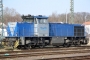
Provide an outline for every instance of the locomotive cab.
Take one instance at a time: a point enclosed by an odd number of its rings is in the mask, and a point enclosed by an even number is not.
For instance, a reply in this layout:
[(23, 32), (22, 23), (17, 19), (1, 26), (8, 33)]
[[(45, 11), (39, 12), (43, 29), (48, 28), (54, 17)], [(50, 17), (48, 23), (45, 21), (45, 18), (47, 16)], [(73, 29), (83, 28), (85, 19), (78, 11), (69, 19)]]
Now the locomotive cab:
[(35, 21), (34, 28), (34, 35), (37, 36), (41, 36), (46, 37), (44, 36), (49, 36), (49, 30), (48, 17), (38, 16), (33, 17), (35, 18), (34, 23)]
[(35, 16), (30, 16), (32, 15), (24, 16), (25, 15), (22, 16), (23, 22), (34, 23), (34, 36), (38, 36), (40, 37), (44, 36), (42, 37), (49, 36), (49, 30), (48, 17), (42, 16), (43, 15)]

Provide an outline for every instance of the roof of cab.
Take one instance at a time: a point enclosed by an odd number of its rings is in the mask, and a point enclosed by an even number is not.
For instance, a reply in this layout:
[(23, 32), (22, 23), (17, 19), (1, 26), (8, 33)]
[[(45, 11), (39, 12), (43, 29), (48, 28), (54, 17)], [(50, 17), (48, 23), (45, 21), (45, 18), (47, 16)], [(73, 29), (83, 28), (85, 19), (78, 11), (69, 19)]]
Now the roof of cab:
[(41, 18), (48, 19), (48, 17), (44, 16), (34, 16), (34, 18)]
[(48, 19), (48, 17), (40, 15), (35, 16), (31, 15), (22, 15), (21, 17), (24, 19), (35, 18), (37, 18)]

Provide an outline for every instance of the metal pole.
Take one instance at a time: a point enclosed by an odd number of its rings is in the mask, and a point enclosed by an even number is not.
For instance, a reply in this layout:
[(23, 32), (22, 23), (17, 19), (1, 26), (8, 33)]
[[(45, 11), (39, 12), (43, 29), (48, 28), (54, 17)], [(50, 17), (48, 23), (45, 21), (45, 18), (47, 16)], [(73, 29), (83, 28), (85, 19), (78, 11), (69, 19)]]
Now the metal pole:
[(85, 16), (85, 23), (86, 21), (86, 17), (88, 16)]
[(67, 8), (66, 10), (66, 24), (67, 22)]
[(3, 35), (3, 2), (4, 1), (0, 0), (0, 15), (2, 16), (0, 16), (2, 24), (1, 26), (2, 28), (2, 37)]
[(3, 0), (2, 3), (2, 37), (3, 35), (3, 31), (4, 33), (3, 28)]
[(74, 0), (71, 0), (70, 3), (70, 8), (71, 14), (70, 19), (70, 23), (74, 23)]

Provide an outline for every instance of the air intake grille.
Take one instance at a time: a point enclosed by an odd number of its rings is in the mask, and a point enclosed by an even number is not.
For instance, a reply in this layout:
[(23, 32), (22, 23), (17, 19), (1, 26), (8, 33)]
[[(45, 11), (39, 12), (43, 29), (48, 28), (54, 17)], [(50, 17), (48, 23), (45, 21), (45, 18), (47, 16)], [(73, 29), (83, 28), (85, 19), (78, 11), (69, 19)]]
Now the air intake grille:
[(75, 26), (74, 29), (74, 36), (80, 37), (78, 36), (84, 36), (84, 26)]

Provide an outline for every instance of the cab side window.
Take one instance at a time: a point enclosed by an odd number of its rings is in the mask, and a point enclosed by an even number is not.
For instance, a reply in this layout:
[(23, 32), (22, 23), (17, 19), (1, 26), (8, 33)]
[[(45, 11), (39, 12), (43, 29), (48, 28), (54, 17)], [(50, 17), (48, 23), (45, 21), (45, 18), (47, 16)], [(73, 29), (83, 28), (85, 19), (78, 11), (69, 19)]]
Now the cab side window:
[(34, 23), (37, 24), (37, 20), (35, 18)]

